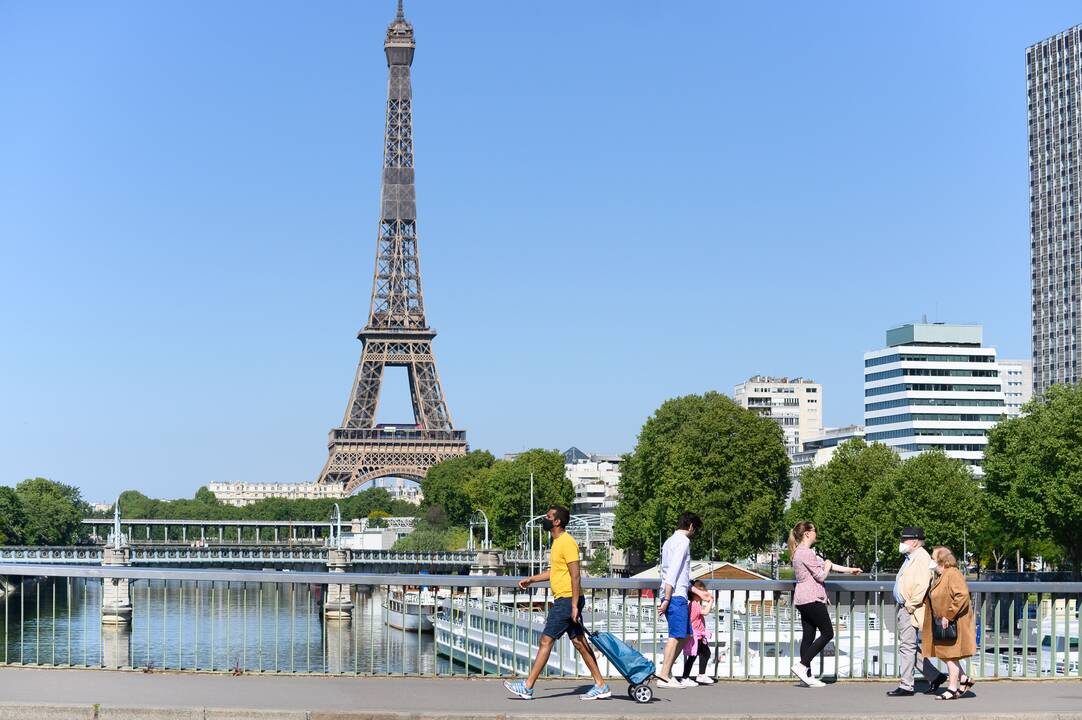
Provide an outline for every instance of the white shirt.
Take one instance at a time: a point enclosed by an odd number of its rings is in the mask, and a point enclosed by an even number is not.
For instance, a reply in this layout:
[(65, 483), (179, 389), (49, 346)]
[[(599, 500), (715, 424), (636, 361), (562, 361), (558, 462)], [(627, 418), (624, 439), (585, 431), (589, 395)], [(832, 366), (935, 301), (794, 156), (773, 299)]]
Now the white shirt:
[(662, 599), (664, 599), (664, 585), (669, 585), (673, 588), (672, 597), (686, 597), (690, 584), (690, 540), (683, 531), (677, 530), (663, 545), (660, 571), (662, 582)]

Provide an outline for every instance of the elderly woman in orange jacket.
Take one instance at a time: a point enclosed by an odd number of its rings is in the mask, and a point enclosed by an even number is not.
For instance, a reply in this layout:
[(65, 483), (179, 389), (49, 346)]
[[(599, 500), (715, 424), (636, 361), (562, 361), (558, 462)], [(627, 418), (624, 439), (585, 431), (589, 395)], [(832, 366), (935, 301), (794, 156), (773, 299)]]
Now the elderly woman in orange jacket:
[[(931, 586), (925, 604), (926, 609), (922, 634), (922, 652), (926, 658), (938, 658), (944, 660), (948, 669), (948, 688), (935, 696), (938, 700), (951, 700), (960, 698), (975, 685), (974, 681), (961, 671), (961, 660), (976, 655), (975, 619), (968, 586), (954, 555), (949, 548), (941, 546), (934, 549), (932, 555), (932, 567), (938, 574)], [(951, 639), (937, 639), (933, 632), (933, 624), (937, 624), (946, 635), (952, 621), (956, 627), (955, 637)]]

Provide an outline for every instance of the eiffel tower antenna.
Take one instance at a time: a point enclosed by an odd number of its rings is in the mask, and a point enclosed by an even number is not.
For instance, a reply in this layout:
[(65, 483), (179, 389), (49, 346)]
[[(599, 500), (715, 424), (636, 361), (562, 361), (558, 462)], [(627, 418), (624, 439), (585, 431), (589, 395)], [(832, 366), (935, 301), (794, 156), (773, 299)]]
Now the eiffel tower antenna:
[[(317, 481), (322, 484), (339, 484), (348, 493), (369, 482), (387, 476), (421, 481), (431, 466), (446, 458), (462, 455), (468, 451), (465, 431), (454, 428), (436, 368), (432, 342), (437, 333), (427, 325), (422, 289), (418, 243), (412, 134), (412, 95), (410, 71), (416, 46), (412, 26), (404, 17), (403, 2), (399, 0), (395, 19), (388, 28), (384, 46), (389, 76), (381, 196), (381, 208), (368, 324), (357, 334), (363, 349), (342, 426), (331, 430), (328, 441), (328, 459)], [(376, 414), (385, 366), (407, 368), (414, 417), (412, 425), (376, 426)]]

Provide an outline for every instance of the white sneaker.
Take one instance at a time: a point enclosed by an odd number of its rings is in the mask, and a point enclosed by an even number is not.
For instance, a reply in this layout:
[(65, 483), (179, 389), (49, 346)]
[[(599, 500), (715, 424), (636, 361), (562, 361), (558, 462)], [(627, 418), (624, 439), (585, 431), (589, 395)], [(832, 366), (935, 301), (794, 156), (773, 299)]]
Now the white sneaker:
[(679, 680), (671, 678), (667, 680), (658, 679), (657, 685), (659, 688), (674, 689), (685, 689), (686, 686)]
[(803, 685), (808, 686), (812, 685), (809, 681), (811, 677), (809, 669), (798, 661), (791, 666), (791, 671), (800, 681)]
[(680, 683), (686, 688), (697, 687), (698, 683), (689, 677), (686, 677), (679, 680)]
[(813, 676), (809, 676), (806, 680), (807, 685), (812, 688), (819, 688), (824, 687), (827, 685), (818, 678)]
[(695, 682), (700, 685), (707, 685), (714, 684), (714, 679), (707, 675), (702, 674), (695, 677)]

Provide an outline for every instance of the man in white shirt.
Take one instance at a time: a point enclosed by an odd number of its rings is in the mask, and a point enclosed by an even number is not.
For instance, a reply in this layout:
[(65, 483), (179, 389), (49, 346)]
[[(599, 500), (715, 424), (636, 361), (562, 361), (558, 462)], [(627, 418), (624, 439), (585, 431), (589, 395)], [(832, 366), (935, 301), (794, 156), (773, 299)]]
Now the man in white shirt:
[(690, 539), (702, 526), (702, 521), (695, 513), (685, 512), (679, 517), (677, 531), (663, 544), (660, 571), (662, 583), (659, 615), (665, 615), (670, 636), (665, 645), (663, 666), (658, 676), (658, 687), (677, 689), (698, 685), (689, 679), (685, 683), (670, 676), (674, 661), (692, 634), (690, 623), (688, 596), (690, 584)]

